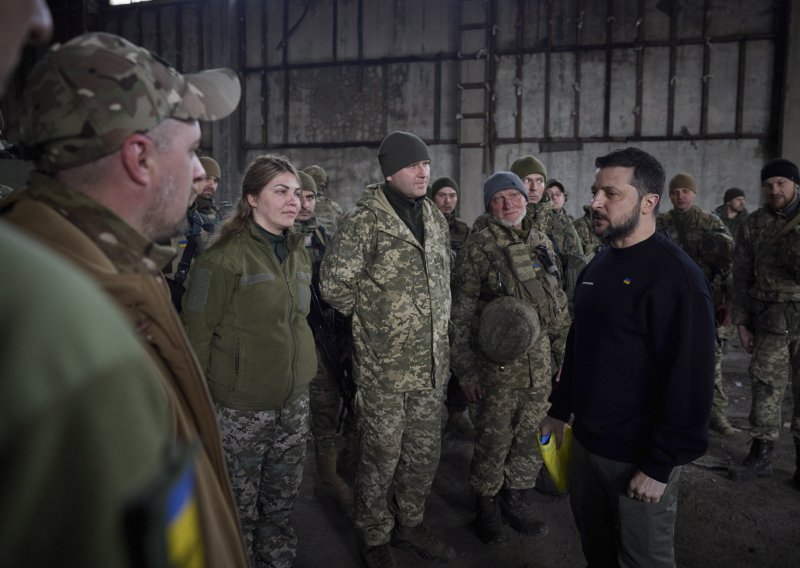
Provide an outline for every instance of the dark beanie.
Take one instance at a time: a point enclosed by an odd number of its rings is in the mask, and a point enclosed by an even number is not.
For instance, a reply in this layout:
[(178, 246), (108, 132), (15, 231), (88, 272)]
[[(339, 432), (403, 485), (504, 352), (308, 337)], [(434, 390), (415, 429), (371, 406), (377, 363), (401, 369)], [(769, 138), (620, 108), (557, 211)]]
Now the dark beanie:
[(730, 201), (738, 197), (744, 197), (745, 195), (744, 191), (740, 188), (732, 187), (725, 191), (723, 199), (723, 203), (727, 204)]
[(298, 177), (301, 186), (301, 190), (311, 192), (317, 195), (318, 191), (315, 181), (311, 175), (302, 170), (298, 170)]
[(442, 189), (446, 187), (450, 187), (458, 193), (459, 189), (458, 185), (452, 178), (448, 177), (441, 177), (433, 182), (429, 195), (431, 199)]
[(800, 185), (800, 172), (798, 172), (798, 167), (792, 162), (783, 158), (780, 158), (769, 161), (761, 170), (761, 181), (762, 183), (769, 178), (779, 176), (789, 179), (795, 183)]
[(694, 178), (690, 175), (686, 173), (679, 173), (672, 178), (669, 183), (669, 192), (679, 188), (683, 188), (688, 189), (697, 195), (697, 190)]
[(501, 191), (509, 189), (516, 189), (524, 196), (526, 201), (528, 201), (528, 195), (519, 176), (513, 172), (501, 171), (493, 174), (487, 178), (483, 185), (484, 203), (485, 209), (488, 210), (489, 203), (494, 195)]
[(533, 156), (528, 155), (517, 159), (511, 164), (511, 172), (522, 178), (532, 174), (541, 174), (546, 180), (547, 176), (546, 168), (543, 163)]
[(378, 158), (383, 176), (387, 177), (412, 164), (422, 161), (430, 160), (428, 149), (425, 143), (417, 136), (408, 132), (396, 131), (384, 137), (379, 149)]

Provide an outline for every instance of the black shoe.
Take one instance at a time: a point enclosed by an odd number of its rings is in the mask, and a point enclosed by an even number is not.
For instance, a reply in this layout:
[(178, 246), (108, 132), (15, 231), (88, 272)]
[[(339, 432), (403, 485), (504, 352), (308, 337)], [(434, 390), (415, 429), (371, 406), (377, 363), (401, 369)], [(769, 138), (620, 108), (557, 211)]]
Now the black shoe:
[(491, 496), (482, 496), (478, 495), (476, 504), (477, 512), (475, 523), (476, 533), (483, 542), (490, 545), (502, 544), (507, 540), (503, 529), (503, 525), (497, 499)]
[(754, 438), (752, 441), (749, 454), (740, 465), (733, 466), (729, 470), (729, 479), (736, 481), (749, 481), (756, 477), (765, 477), (773, 475), (773, 466), (771, 460), (774, 448), (774, 442), (770, 440)]
[(388, 542), (383, 544), (364, 548), (361, 551), (361, 557), (364, 563), (367, 568), (395, 568), (396, 566), (392, 554), (390, 545)]
[(503, 517), (514, 530), (527, 536), (542, 537), (546, 535), (548, 531), (547, 525), (534, 517), (532, 507), (524, 500), (524, 490), (517, 490), (504, 488), (501, 490), (499, 503)]
[(400, 548), (409, 548), (413, 549), (421, 556), (427, 559), (433, 559), (441, 561), (447, 561), (456, 557), (455, 551), (448, 545), (434, 536), (422, 523), (415, 526), (411, 527), (396, 523), (392, 533), (391, 541), (393, 546)]

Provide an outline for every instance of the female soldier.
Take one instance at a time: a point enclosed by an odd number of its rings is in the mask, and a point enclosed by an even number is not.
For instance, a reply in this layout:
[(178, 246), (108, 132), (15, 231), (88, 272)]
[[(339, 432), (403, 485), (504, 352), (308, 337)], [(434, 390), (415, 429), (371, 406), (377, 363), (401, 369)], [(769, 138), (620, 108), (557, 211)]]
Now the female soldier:
[(308, 384), (315, 374), (317, 364), (312, 333), (306, 320), (310, 304), (311, 261), (300, 234), (289, 233), (300, 208), (300, 186), (296, 169), (283, 157), (264, 155), (253, 160), (245, 174), (236, 213), (222, 227), (219, 240), (197, 259), (192, 269), (189, 287), (184, 297), (182, 316), (189, 337), (205, 373), (216, 408), (231, 479), (250, 557), (255, 567), (291, 567), (295, 556), (296, 538), (289, 519), (302, 475), (309, 411)]

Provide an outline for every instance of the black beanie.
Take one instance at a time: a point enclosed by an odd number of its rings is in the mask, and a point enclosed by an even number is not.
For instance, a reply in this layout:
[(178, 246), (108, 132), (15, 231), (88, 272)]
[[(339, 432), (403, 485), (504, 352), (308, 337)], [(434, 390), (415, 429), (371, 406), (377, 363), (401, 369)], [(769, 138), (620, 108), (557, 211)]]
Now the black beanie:
[(390, 176), (402, 169), (417, 162), (430, 160), (428, 149), (426, 145), (420, 138), (413, 134), (401, 131), (395, 131), (385, 137), (380, 146), (378, 156), (379, 163), (384, 177)]
[(779, 176), (789, 179), (795, 183), (800, 185), (800, 173), (797, 166), (792, 162), (783, 158), (779, 158), (770, 161), (761, 169), (761, 181), (762, 183), (769, 178)]
[(459, 193), (459, 189), (458, 185), (452, 178), (448, 177), (441, 177), (433, 182), (429, 195), (431, 199), (435, 196), (437, 192), (446, 187), (450, 187), (456, 191), (456, 193)]
[(730, 201), (738, 197), (743, 197), (746, 195), (742, 189), (736, 187), (732, 187), (725, 191), (723, 199), (723, 203), (727, 204)]

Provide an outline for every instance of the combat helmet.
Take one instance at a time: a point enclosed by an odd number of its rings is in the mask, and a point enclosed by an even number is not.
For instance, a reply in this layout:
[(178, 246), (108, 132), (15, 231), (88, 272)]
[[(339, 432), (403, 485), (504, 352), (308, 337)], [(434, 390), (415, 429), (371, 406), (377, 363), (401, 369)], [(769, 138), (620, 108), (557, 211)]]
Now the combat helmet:
[(478, 343), (484, 354), (491, 360), (499, 364), (508, 364), (520, 357), (532, 347), (538, 338), (541, 330), (541, 326), (537, 312), (532, 306), (515, 297), (509, 296), (503, 296), (490, 301), (482, 311), (479, 322), (478, 337)]

